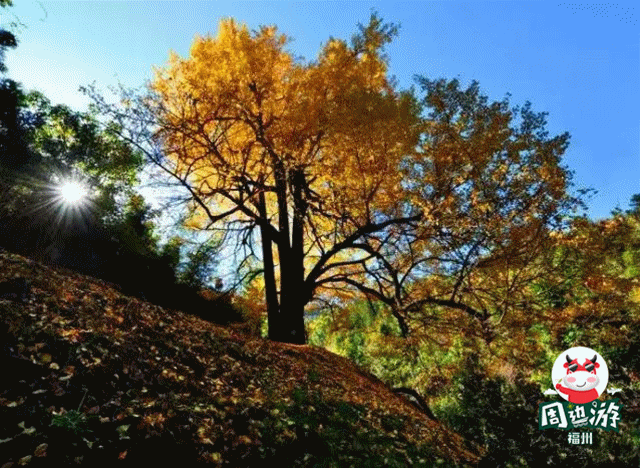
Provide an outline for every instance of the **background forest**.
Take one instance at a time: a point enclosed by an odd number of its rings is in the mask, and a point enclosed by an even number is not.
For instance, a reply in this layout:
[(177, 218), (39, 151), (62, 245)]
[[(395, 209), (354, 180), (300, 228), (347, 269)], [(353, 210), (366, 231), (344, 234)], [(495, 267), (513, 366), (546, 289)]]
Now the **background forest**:
[[(0, 86), (0, 244), (1, 248), (112, 282), (128, 293), (162, 306), (181, 309), (217, 323), (245, 322), (245, 330), (276, 341), (315, 345), (345, 356), (391, 385), (415, 390), (438, 419), (487, 451), (481, 466), (639, 466), (640, 452), (640, 195), (634, 196), (627, 209), (616, 208), (608, 219), (595, 222), (577, 214), (588, 199), (588, 191), (573, 188), (571, 171), (561, 163), (570, 135), (549, 136), (544, 113), (535, 113), (530, 103), (515, 107), (507, 99), (491, 103), (475, 81), (465, 88), (457, 80), (416, 78), (418, 89), (398, 90), (389, 76), (384, 48), (397, 35), (397, 28), (373, 14), (368, 24), (360, 25), (350, 42), (330, 38), (315, 62), (299, 63), (285, 51), (286, 39), (269, 26), (253, 32), (229, 19), (221, 22), (217, 37), (196, 38), (189, 58), (174, 56), (143, 91), (119, 89), (116, 103), (111, 103), (92, 85), (83, 90), (93, 101), (92, 112), (76, 112), (3, 76)], [(542, 394), (551, 387), (550, 369), (560, 352), (575, 345), (593, 348), (608, 360), (610, 385), (624, 406), (619, 432), (596, 432), (593, 446), (570, 446), (563, 431), (538, 430), (538, 403), (554, 398)], [(173, 238), (162, 242), (157, 222), (158, 214), (136, 190), (143, 170), (150, 165), (165, 173), (162, 183), (180, 185), (186, 202), (173, 208), (183, 221)], [(217, 280), (217, 267), (233, 251), (239, 259), (233, 284)], [(64, 199), (59, 188), (70, 180), (84, 186), (85, 196), (75, 205)], [(17, 47), (16, 32), (1, 30), (0, 50)]]

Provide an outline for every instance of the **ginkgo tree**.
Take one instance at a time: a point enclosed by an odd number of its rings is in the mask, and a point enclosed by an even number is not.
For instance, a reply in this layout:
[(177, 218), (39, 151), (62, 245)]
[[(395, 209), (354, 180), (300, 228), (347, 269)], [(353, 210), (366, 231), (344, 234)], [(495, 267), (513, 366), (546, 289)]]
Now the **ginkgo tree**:
[(491, 103), (482, 95), (476, 81), (463, 90), (457, 80), (416, 78), (425, 94), (422, 103), (429, 112), (424, 118), (424, 127), (419, 148), (404, 159), (400, 168), (403, 178), (403, 194), (409, 205), (421, 215), (416, 229), (404, 230), (399, 235), (385, 239), (385, 256), (380, 258), (380, 269), (365, 272), (376, 281), (373, 288), (363, 287), (362, 277), (350, 283), (391, 307), (406, 335), (412, 322), (419, 328), (438, 320), (444, 309), (450, 310), (445, 319), (475, 330), (484, 341), (491, 342), (496, 334), (495, 328), (506, 316), (521, 313), (531, 314), (531, 283), (554, 274), (542, 257), (555, 244), (553, 234), (566, 229), (572, 213), (584, 205), (581, 198), (590, 190), (580, 189), (577, 196), (568, 195), (573, 173), (561, 165), (561, 157), (568, 147), (568, 132), (551, 138), (545, 129), (546, 113), (533, 113), (530, 102), (521, 107), (511, 107), (508, 98)]
[[(572, 201), (565, 194), (569, 173), (558, 164), (568, 136), (546, 139), (543, 118), (524, 107), (520, 129), (511, 130), (512, 113), (506, 101), (489, 105), (474, 84), (464, 92), (453, 82), (419, 80), (427, 96), (421, 103), (414, 91), (399, 91), (389, 77), (384, 47), (398, 31), (396, 26), (384, 23), (375, 13), (350, 41), (330, 38), (314, 62), (303, 63), (286, 50), (288, 39), (269, 26), (253, 32), (232, 20), (222, 20), (217, 36), (196, 37), (187, 59), (172, 53), (167, 66), (159, 69), (144, 95), (123, 91), (121, 107), (110, 105), (93, 89), (94, 103), (123, 129), (122, 137), (135, 145), (186, 190), (190, 201), (188, 225), (201, 230), (222, 229), (248, 242), (257, 236), (271, 340), (305, 343), (304, 310), (313, 300), (349, 298), (357, 292), (387, 303), (406, 335), (410, 327), (410, 313), (430, 303), (466, 311), (474, 318), (484, 319), (458, 292), (476, 265), (495, 250), (503, 249), (521, 233), (529, 239)], [(431, 106), (435, 112), (425, 117), (423, 108)]]

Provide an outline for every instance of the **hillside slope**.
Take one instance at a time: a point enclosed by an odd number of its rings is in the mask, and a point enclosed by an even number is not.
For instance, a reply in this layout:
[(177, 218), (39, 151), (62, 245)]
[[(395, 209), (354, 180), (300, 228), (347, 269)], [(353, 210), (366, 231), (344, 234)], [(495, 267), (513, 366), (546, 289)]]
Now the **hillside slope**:
[[(66, 270), (50, 268), (16, 255), (0, 252), (0, 467), (76, 465), (93, 466), (150, 466), (156, 463), (195, 466), (202, 464), (237, 467), (263, 466), (267, 462), (288, 466), (396, 466), (473, 465), (479, 457), (459, 436), (426, 416), (371, 375), (362, 372), (348, 360), (319, 348), (281, 344), (242, 334), (177, 311), (170, 311), (121, 294), (107, 283)], [(26, 291), (10, 291), (26, 282), (6, 281), (19, 277), (29, 281)]]

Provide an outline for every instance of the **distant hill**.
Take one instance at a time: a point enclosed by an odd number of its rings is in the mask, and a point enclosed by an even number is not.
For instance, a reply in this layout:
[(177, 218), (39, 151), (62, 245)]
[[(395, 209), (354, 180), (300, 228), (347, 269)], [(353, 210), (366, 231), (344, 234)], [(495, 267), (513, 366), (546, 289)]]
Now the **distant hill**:
[(125, 296), (108, 283), (67, 270), (51, 268), (6, 251), (0, 257), (0, 467), (47, 467), (65, 464), (96, 467), (199, 466), (255, 467), (273, 463), (283, 467), (463, 466), (476, 464), (480, 456), (464, 440), (346, 359), (319, 348), (274, 343), (176, 311), (169, 311), (132, 297)]

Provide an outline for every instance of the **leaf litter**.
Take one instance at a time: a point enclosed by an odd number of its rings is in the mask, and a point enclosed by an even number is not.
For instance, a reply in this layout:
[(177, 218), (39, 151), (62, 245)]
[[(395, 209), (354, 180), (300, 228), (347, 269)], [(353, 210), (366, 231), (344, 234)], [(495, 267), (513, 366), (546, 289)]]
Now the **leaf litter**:
[(59, 268), (51, 268), (6, 252), (0, 254), (0, 281), (18, 277), (29, 279), (32, 288), (25, 301), (0, 300), (0, 336), (3, 377), (0, 381), (0, 467), (47, 466), (58, 463), (85, 466), (135, 466), (154, 463), (179, 463), (183, 466), (214, 466), (251, 467), (273, 462), (288, 466), (463, 466), (477, 463), (481, 451), (389, 390), (388, 386), (342, 357), (320, 348), (271, 342), (176, 310), (168, 310), (122, 294), (116, 285)]

